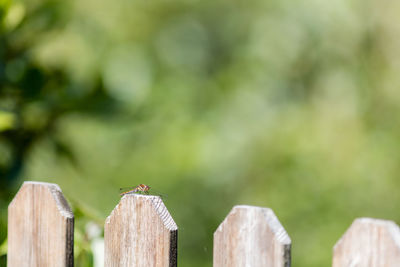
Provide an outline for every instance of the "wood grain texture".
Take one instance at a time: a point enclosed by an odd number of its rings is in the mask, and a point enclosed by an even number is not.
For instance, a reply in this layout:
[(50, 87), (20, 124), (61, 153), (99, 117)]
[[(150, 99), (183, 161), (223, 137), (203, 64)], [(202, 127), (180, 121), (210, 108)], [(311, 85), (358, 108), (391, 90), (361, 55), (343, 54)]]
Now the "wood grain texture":
[(347, 231), (335, 245), (333, 251), (333, 267), (396, 267), (400, 266), (400, 229), (394, 222), (385, 220), (366, 218), (360, 218), (355, 220)]
[(240, 205), (233, 208), (225, 219), (214, 233), (214, 246), (213, 251), (214, 255), (213, 262), (214, 267), (277, 267), (289, 267), (291, 263), (291, 240), (286, 232), (271, 209), (267, 208)]
[(161, 266), (170, 267), (177, 266), (177, 226), (168, 211), (160, 197), (134, 194), (126, 194), (122, 199), (106, 220), (104, 237), (105, 249), (105, 266), (110, 267), (115, 267), (119, 266), (128, 267), (132, 266), (139, 267), (146, 267)]
[(8, 255), (7, 262), (9, 267), (20, 267), (24, 266), (35, 267), (56, 267), (73, 266), (73, 232), (74, 218), (70, 208), (62, 194), (60, 188), (55, 184), (36, 182), (25, 182), (20, 189), (8, 207)]

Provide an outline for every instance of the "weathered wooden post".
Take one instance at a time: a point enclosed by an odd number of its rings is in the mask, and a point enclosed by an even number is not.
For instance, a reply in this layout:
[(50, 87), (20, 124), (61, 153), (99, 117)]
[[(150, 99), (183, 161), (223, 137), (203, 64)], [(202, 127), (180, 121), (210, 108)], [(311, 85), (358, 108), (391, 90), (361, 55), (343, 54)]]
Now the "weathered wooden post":
[(168, 211), (160, 197), (155, 196), (132, 194), (128, 194), (123, 196), (120, 202), (112, 212), (110, 216), (106, 219), (104, 236), (105, 250), (105, 266), (110, 267), (128, 267), (132, 266), (139, 267), (157, 267), (159, 266), (172, 267), (177, 265), (177, 226)]
[(225, 219), (214, 233), (213, 264), (214, 267), (241, 267), (245, 266), (264, 267), (289, 267), (291, 263), (291, 240), (272, 210), (268, 208), (240, 205), (233, 208)]
[(73, 236), (74, 216), (61, 191), (58, 185), (54, 184), (38, 182), (24, 182), (24, 183), (8, 207), (8, 253), (7, 262), (9, 267), (18, 267), (22, 266), (39, 267), (58, 267), (73, 266)]
[(385, 220), (366, 218), (360, 218), (355, 220), (346, 232), (335, 245), (333, 251), (333, 267), (396, 267), (400, 266), (400, 229), (394, 222)]

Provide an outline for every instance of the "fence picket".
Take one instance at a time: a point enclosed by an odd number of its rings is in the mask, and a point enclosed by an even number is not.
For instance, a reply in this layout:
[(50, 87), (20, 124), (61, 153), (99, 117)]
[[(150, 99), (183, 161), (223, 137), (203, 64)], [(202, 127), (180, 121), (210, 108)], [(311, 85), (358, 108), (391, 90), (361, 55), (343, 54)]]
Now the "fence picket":
[(381, 266), (390, 267), (397, 267), (400, 263), (400, 229), (394, 222), (385, 220), (368, 218), (357, 218), (352, 224), (346, 232), (335, 245), (333, 251), (333, 267), (354, 267), (358, 266), (369, 267), (377, 267)]
[(73, 229), (74, 219), (73, 214), (58, 185), (54, 184), (38, 182), (24, 182), (20, 189), (8, 207), (8, 253), (7, 262), (9, 267), (19, 266), (42, 267), (56, 267), (73, 266)]
[(291, 240), (272, 210), (268, 208), (240, 205), (233, 208), (214, 233), (214, 252), (213, 267), (253, 266), (260, 267), (289, 267), (291, 263)]
[(105, 251), (105, 266), (110, 267), (122, 266), (127, 267), (134, 266), (138, 267), (167, 266), (172, 267), (177, 265), (177, 226), (168, 211), (160, 197), (134, 194), (124, 195), (119, 204), (115, 207), (110, 216), (106, 219), (104, 235)]

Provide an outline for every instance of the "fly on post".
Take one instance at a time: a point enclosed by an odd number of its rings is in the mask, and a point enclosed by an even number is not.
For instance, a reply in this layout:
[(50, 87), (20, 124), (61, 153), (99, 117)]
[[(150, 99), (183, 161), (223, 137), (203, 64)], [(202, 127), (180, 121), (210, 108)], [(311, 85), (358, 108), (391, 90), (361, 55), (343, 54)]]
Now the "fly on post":
[(148, 195), (149, 194), (150, 186), (143, 184), (139, 184), (139, 185), (135, 187), (125, 188), (120, 188), (121, 191), (123, 191), (119, 194), (122, 196), (128, 194), (135, 193), (144, 194)]
[[(151, 195), (149, 194), (154, 195), (161, 197), (163, 199), (164, 199), (168, 196), (155, 190), (149, 186), (144, 184), (140, 184), (134, 187), (130, 187), (120, 188), (120, 196), (123, 196), (127, 194), (138, 194)], [(151, 193), (150, 191), (151, 188)]]

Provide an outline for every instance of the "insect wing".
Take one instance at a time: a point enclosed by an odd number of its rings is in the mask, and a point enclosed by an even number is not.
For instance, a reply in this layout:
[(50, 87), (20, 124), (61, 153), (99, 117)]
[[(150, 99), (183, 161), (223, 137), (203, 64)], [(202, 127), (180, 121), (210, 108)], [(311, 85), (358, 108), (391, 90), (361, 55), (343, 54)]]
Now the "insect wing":
[(150, 191), (150, 195), (155, 195), (161, 197), (161, 199), (166, 199), (168, 196), (166, 194), (162, 193), (161, 192), (156, 190), (152, 188), (148, 191)]

